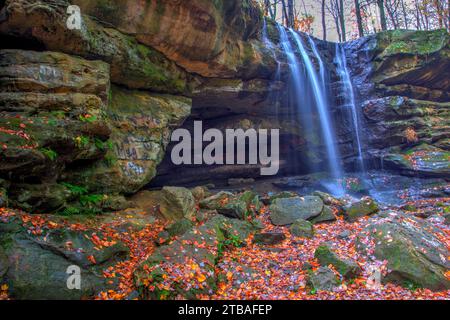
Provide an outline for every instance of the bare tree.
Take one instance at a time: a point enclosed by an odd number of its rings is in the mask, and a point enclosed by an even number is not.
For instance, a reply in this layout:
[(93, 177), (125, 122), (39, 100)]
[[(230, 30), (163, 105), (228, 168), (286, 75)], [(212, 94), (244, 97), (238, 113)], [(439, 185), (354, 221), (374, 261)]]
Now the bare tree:
[(326, 20), (326, 16), (325, 12), (326, 6), (326, 0), (321, 0), (321, 15), (322, 21), (323, 35), (323, 39), (324, 41), (327, 40), (327, 35)]
[(387, 30), (387, 25), (385, 9), (384, 4), (384, 0), (376, 0), (379, 9), (380, 15), (380, 20), (381, 28), (383, 31)]
[(363, 20), (362, 22), (361, 7), (360, 0), (355, 0), (355, 13), (357, 21), (358, 33), (360, 37), (363, 37), (364, 35)]

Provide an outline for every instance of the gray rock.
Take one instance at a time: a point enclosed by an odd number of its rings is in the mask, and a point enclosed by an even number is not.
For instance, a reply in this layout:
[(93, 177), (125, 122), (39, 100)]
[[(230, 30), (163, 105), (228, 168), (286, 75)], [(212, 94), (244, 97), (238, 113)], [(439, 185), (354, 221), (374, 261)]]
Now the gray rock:
[(278, 244), (282, 242), (286, 239), (286, 236), (281, 232), (268, 232), (266, 233), (258, 233), (254, 235), (254, 240), (253, 238), (254, 243), (268, 245), (274, 245)]
[(447, 258), (449, 257), (450, 253), (445, 244), (439, 239), (445, 239), (446, 235), (442, 231), (426, 221), (414, 217), (410, 215), (396, 213), (392, 213), (380, 221), (375, 219), (358, 235), (357, 242), (357, 249), (362, 253), (366, 254), (373, 243), (374, 247), (370, 250), (377, 259), (388, 261), (388, 266), (389, 273), (385, 276), (384, 281), (406, 286), (412, 285), (433, 290), (446, 290), (450, 289), (450, 280), (445, 277), (444, 273), (450, 269), (450, 263)]
[(337, 254), (332, 251), (328, 245), (322, 244), (316, 249), (315, 254), (315, 258), (317, 258), (319, 262), (322, 266), (326, 266), (333, 265), (336, 269), (344, 278), (349, 279), (355, 278), (357, 276), (362, 272), (361, 268), (359, 267), (357, 263), (351, 260), (343, 259), (337, 256)]
[(308, 279), (308, 284), (316, 290), (321, 291), (332, 291), (339, 286), (339, 282), (337, 277), (331, 269), (327, 267), (320, 267), (317, 271), (311, 274)]
[(298, 237), (311, 238), (314, 236), (314, 229), (313, 224), (308, 221), (300, 219), (299, 219), (292, 224), (290, 228), (290, 233), (294, 236)]
[(360, 201), (352, 203), (344, 207), (345, 217), (346, 215), (347, 220), (353, 222), (357, 220), (362, 217), (370, 215), (378, 212), (379, 210), (377, 203), (371, 198), (369, 197), (365, 197), (367, 198), (364, 198)]
[(270, 207), (271, 215), (271, 220), (274, 225), (288, 225), (293, 223), (299, 219), (307, 220), (315, 217), (319, 215), (322, 211), (324, 206), (323, 202), (320, 197), (310, 196), (306, 196), (304, 197), (300, 197), (286, 198), (276, 199)]
[(329, 222), (336, 221), (337, 219), (333, 212), (333, 210), (328, 206), (324, 206), (323, 210), (322, 211), (319, 216), (315, 217), (316, 218), (311, 219), (311, 221), (313, 224), (317, 224), (325, 222)]

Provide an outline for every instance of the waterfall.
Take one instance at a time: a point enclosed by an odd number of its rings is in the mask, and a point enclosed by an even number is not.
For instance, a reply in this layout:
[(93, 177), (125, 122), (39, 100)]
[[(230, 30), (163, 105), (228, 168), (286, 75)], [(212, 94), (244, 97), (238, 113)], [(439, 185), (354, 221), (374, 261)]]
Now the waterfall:
[(363, 157), (361, 141), (360, 134), (360, 125), (356, 104), (354, 91), (349, 72), (347, 64), (347, 60), (344, 47), (342, 45), (336, 44), (336, 56), (335, 60), (337, 65), (337, 71), (340, 77), (343, 84), (343, 90), (345, 97), (345, 107), (350, 108), (353, 125), (355, 140), (357, 145), (358, 159), (359, 168), (364, 175), (365, 171), (365, 166)]
[[(327, 100), (325, 80), (320, 81), (311, 59), (306, 51), (301, 38), (300, 35), (292, 30), (290, 31), (301, 54), (302, 59), (306, 69), (307, 80), (311, 85), (313, 92), (320, 121), (320, 125), (327, 154), (327, 158), (330, 172), (333, 179), (340, 179), (343, 175), (340, 160), (336, 146), (337, 145), (334, 133), (335, 133), (329, 113), (330, 106)], [(323, 63), (321, 57), (317, 54), (317, 58), (322, 67), (323, 74), (325, 74)]]
[[(287, 32), (285, 28), (279, 24), (277, 24), (280, 38), (280, 43), (283, 51), (287, 59), (290, 71), (291, 81), (290, 85), (293, 101), (292, 105), (295, 109), (293, 113), (297, 113), (302, 110), (303, 114), (299, 118), (299, 120), (302, 125), (305, 132), (313, 133), (315, 128), (313, 124), (312, 109), (309, 102), (309, 98), (305, 91), (307, 84), (304, 80), (304, 71), (299, 62), (296, 56)], [(308, 163), (311, 171), (316, 169), (314, 164)], [(309, 152), (313, 147), (308, 145), (309, 143), (308, 139), (305, 139)], [(298, 162), (298, 159), (294, 158), (289, 160)]]

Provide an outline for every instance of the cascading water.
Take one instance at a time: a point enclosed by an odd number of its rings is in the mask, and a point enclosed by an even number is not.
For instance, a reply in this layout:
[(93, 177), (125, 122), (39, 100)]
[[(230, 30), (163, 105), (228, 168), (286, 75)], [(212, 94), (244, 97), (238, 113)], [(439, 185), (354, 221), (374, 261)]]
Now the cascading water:
[[(320, 121), (320, 125), (323, 136), (324, 143), (326, 147), (328, 164), (331, 175), (333, 179), (337, 180), (343, 178), (343, 172), (340, 163), (340, 159), (338, 151), (336, 147), (337, 144), (335, 139), (334, 130), (329, 113), (329, 103), (327, 103), (327, 97), (324, 83), (320, 81), (311, 59), (306, 51), (301, 38), (300, 35), (292, 30), (289, 30), (293, 37), (301, 54), (302, 59), (306, 69), (306, 77), (312, 88)], [(319, 63), (322, 65), (323, 75), (325, 72), (323, 62), (320, 56), (316, 52)], [(334, 193), (341, 193), (342, 191), (340, 187), (334, 186)]]
[(350, 108), (351, 112), (351, 116), (354, 128), (353, 130), (355, 138), (358, 155), (359, 170), (365, 175), (365, 166), (363, 156), (360, 132), (359, 118), (357, 110), (353, 86), (351, 80), (349, 72), (347, 65), (347, 60), (344, 47), (342, 45), (336, 44), (336, 50), (335, 61), (337, 65), (337, 71), (342, 81), (345, 99), (345, 107)]
[[(291, 89), (293, 103), (292, 104), (295, 109), (292, 113), (298, 112), (300, 108), (303, 113), (299, 119), (305, 131), (311, 134), (314, 132), (311, 104), (309, 102), (309, 97), (305, 93), (305, 89), (307, 85), (304, 80), (304, 71), (300, 64), (296, 56), (287, 32), (285, 28), (279, 24), (277, 24), (280, 38), (280, 42), (288, 63), (290, 70), (291, 81), (290, 85)], [(308, 163), (310, 170), (315, 170), (314, 164)], [(298, 159), (290, 159), (290, 161), (298, 161)], [(313, 146), (307, 146), (309, 151)], [(307, 140), (306, 144), (310, 143)]]

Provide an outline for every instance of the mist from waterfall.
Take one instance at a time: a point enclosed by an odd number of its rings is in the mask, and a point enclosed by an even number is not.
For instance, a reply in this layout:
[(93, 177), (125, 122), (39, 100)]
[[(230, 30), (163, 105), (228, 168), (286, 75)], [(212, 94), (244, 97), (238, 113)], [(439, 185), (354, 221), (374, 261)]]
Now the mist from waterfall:
[(337, 71), (339, 75), (343, 85), (343, 92), (345, 97), (344, 106), (345, 108), (349, 108), (350, 110), (353, 126), (354, 137), (356, 144), (358, 154), (358, 158), (359, 170), (364, 174), (366, 170), (364, 162), (362, 149), (361, 138), (360, 123), (356, 105), (354, 90), (349, 71), (347, 64), (347, 59), (343, 45), (336, 44), (335, 62), (337, 65)]
[[(340, 164), (340, 157), (337, 148), (337, 144), (334, 127), (331, 120), (330, 113), (330, 104), (327, 97), (324, 75), (321, 80), (320, 80), (312, 61), (305, 48), (302, 40), (300, 36), (297, 32), (290, 30), (291, 33), (299, 50), (306, 69), (306, 79), (311, 85), (313, 91), (320, 122), (320, 128), (322, 132), (323, 138), (327, 153), (327, 160), (330, 172), (332, 178), (337, 180), (343, 178), (343, 171)], [(321, 70), (321, 74), (325, 75), (324, 65), (322, 59), (316, 49), (314, 53), (319, 63)]]

